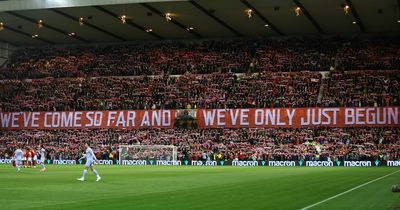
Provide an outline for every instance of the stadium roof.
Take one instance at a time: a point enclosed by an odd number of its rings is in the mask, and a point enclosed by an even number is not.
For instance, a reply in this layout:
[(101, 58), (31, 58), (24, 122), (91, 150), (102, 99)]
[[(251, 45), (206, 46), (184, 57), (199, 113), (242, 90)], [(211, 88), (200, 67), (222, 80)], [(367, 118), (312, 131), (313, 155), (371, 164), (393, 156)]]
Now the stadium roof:
[[(352, 34), (367, 33), (400, 34), (400, 0), (253, 0), (196, 0), (190, 1), (148, 0), (22, 0), (0, 1), (0, 29), (0, 41), (6, 42), (17, 45), (26, 45), (82, 43), (113, 42), (170, 39), (186, 39), (232, 37), (251, 37), (266, 36), (320, 34)], [(126, 23), (122, 23), (124, 14)], [(80, 25), (79, 18), (83, 18)]]

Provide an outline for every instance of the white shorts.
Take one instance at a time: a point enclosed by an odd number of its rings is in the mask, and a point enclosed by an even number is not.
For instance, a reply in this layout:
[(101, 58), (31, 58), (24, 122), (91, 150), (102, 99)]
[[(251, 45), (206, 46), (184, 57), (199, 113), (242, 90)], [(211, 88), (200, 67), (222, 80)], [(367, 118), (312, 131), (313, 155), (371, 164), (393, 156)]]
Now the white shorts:
[(16, 159), (15, 162), (16, 166), (23, 164), (22, 163), (21, 159)]
[(45, 159), (43, 158), (42, 158), (39, 160), (41, 161), (39, 162), (44, 164), (45, 163)]
[(28, 159), (28, 162), (32, 162), (32, 158), (30, 156)]
[(90, 167), (94, 165), (94, 161), (92, 160), (87, 160), (85, 164), (86, 167)]

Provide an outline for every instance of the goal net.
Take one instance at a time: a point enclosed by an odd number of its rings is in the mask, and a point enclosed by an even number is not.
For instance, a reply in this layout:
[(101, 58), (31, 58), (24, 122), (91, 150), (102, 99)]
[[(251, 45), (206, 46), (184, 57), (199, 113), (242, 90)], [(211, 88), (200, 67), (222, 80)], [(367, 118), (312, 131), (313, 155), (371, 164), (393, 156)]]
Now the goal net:
[(119, 160), (121, 164), (122, 164), (124, 160), (139, 160), (143, 161), (144, 160), (149, 161), (153, 160), (154, 161), (162, 160), (163, 161), (176, 161), (177, 159), (177, 147), (172, 145), (120, 145), (119, 150)]

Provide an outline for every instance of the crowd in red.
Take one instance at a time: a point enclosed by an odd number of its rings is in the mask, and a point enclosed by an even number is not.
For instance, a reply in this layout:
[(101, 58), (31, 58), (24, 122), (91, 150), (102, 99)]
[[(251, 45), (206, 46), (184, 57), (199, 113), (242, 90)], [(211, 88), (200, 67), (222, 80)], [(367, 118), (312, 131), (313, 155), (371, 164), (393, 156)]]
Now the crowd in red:
[(400, 129), (378, 128), (321, 128), (287, 129), (157, 129), (129, 130), (76, 130), (42, 131), (16, 131), (2, 132), (0, 138), (0, 157), (9, 157), (17, 147), (24, 147), (28, 146), (32, 148), (40, 144), (47, 150), (47, 159), (78, 159), (84, 150), (84, 142), (90, 142), (93, 146), (94, 150), (99, 159), (118, 159), (118, 148), (120, 144), (137, 145), (174, 145), (178, 147), (178, 160), (235, 160), (350, 160), (397, 160), (400, 156)]
[(122, 109), (149, 109), (220, 108), (251, 107), (297, 107), (316, 106), (321, 76), (318, 72), (274, 73), (239, 75), (227, 73), (218, 73), (203, 75), (186, 74), (178, 77), (168, 76), (146, 77), (148, 76), (129, 77), (68, 78), (55, 79), (51, 78), (31, 80), (12, 80), (0, 82), (0, 89), (3, 93), (1, 98), (0, 109), (4, 111), (34, 111), (87, 110)]
[(75, 78), (50, 78), (30, 80), (4, 80), (0, 82), (0, 111), (53, 111), (76, 110), (105, 110), (128, 109), (185, 109), (208, 108), (258, 108), (281, 107), (312, 107), (321, 106), (325, 107), (396, 106), (400, 105), (400, 71), (396, 70), (386, 71), (377, 71), (367, 71), (333, 72), (323, 79), (319, 72), (270, 72), (242, 74), (222, 73), (216, 73), (203, 75), (189, 74), (178, 76), (158, 76)]
[(195, 74), (207, 74), (217, 72), (225, 72), (244, 73), (250, 71), (301, 71), (305, 70), (314, 71), (326, 71), (333, 67), (342, 70), (388, 70), (399, 69), (400, 63), (400, 43), (398, 38), (364, 38), (334, 37), (324, 38), (308, 37), (297, 38), (291, 37), (276, 39), (249, 39), (222, 41), (197, 41), (189, 42), (177, 41), (145, 42), (120, 45), (110, 45), (88, 46), (28, 48), (22, 49), (16, 52), (9, 63), (8, 67), (0, 70), (0, 78), (14, 78), (75, 77), (117, 76), (160, 75), (181, 75), (187, 72)]
[(396, 70), (385, 71), (375, 70), (366, 70), (364, 71), (352, 71), (331, 73), (328, 78), (324, 79), (322, 96), (321, 105), (324, 106), (336, 106), (359, 107), (363, 107), (368, 106), (372, 107), (383, 106), (400, 106), (400, 71)]
[[(52, 111), (75, 110), (144, 109), (244, 108), (339, 106), (400, 106), (400, 45), (398, 39), (360, 39), (334, 37), (336, 38), (296, 38), (273, 40), (268, 39), (219, 41), (146, 43), (95, 47), (91, 46), (40, 48), (29, 48), (17, 52), (8, 66), (0, 72), (0, 111)], [(178, 158), (182, 160), (219, 159), (260, 160), (355, 160), (368, 159), (393, 160), (399, 158), (399, 128), (326, 128), (287, 129), (168, 129), (120, 130), (94, 130), (0, 131), (0, 157), (9, 157), (17, 147), (34, 147), (40, 143), (47, 149), (47, 159), (76, 159), (80, 157), (85, 142), (95, 143), (93, 147), (100, 159), (117, 159), (119, 144), (174, 145), (178, 146)]]

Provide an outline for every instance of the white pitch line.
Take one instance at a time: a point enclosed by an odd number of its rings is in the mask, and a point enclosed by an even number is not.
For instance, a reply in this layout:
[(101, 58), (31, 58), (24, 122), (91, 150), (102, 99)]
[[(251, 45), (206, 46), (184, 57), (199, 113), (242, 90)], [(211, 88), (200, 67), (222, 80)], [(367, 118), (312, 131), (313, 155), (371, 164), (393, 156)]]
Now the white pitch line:
[(360, 185), (348, 190), (333, 196), (318, 202), (308, 206), (301, 209), (299, 210), (306, 210), (323, 203), (338, 197), (348, 193), (362, 187), (367, 185), (369, 184), (385, 178), (396, 173), (400, 171), (400, 170), (393, 172), (389, 174), (383, 176), (370, 181)]

